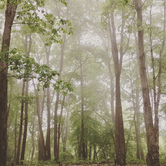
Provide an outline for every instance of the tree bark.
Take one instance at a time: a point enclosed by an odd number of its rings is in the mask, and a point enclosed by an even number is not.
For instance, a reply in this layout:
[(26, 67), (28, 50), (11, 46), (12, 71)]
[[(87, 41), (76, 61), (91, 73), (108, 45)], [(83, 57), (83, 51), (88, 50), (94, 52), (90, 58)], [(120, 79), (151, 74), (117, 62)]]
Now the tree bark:
[(35, 120), (35, 116), (34, 114), (34, 119), (33, 117), (31, 124), (32, 122), (32, 131), (30, 127), (29, 130), (31, 134), (32, 147), (31, 158), (31, 165), (33, 163), (33, 159), (35, 150), (35, 139), (34, 141), (35, 137), (35, 123), (34, 125)]
[(57, 137), (58, 139), (57, 132), (57, 113), (58, 109), (59, 97), (59, 92), (57, 92), (57, 96), (55, 105), (54, 120), (54, 159), (57, 160), (58, 160), (58, 146)]
[(39, 93), (36, 89), (34, 82), (33, 80), (33, 84), (36, 98), (36, 108), (38, 120), (38, 161), (45, 161), (46, 159), (46, 149), (44, 141), (44, 137), (42, 127), (42, 118), (44, 106), (45, 92), (44, 90), (43, 96), (42, 107), (40, 107), (40, 104)]
[(134, 121), (135, 127), (136, 137), (137, 151), (137, 159), (145, 159), (143, 158), (142, 158), (141, 154), (142, 148), (141, 144), (140, 129), (140, 113), (139, 108), (140, 110), (139, 103), (139, 91), (137, 88), (136, 91), (135, 102), (133, 106), (134, 106), (134, 118), (135, 116)]
[[(24, 101), (25, 103), (25, 112), (24, 123), (24, 127), (23, 140), (22, 145), (21, 158), (21, 162), (23, 165), (25, 154), (26, 143), (27, 135), (28, 119), (28, 100)], [(25, 54), (29, 56), (31, 48), (32, 41), (31, 38), (31, 34), (29, 37), (29, 41), (28, 39), (28, 35), (26, 35), (25, 38), (24, 48), (25, 50)], [(27, 97), (28, 95), (29, 83), (27, 80), (25, 83), (25, 93)]]
[[(58, 142), (58, 130), (57, 119), (57, 115), (59, 100), (60, 94), (58, 91), (57, 94), (55, 106), (54, 121), (54, 157), (57, 161), (59, 158), (59, 150), (58, 145), (59, 147)], [(64, 54), (65, 48), (66, 35), (64, 33), (63, 38), (64, 43), (61, 45), (61, 54), (60, 65), (59, 76), (58, 80), (62, 79), (61, 78), (62, 73), (63, 69)]]
[[(24, 160), (25, 155), (25, 151), (26, 145), (27, 134), (28, 120), (28, 101), (25, 101), (25, 110), (24, 125), (24, 132), (23, 137), (22, 148), (21, 155), (21, 159), (22, 165)], [(30, 83), (26, 82), (26, 95), (28, 95), (28, 92), (29, 84)]]
[(47, 160), (50, 160), (51, 158), (51, 154), (50, 139), (50, 103), (51, 105), (50, 98), (50, 88), (47, 88), (47, 129), (46, 144), (46, 148)]
[(113, 73), (112, 73), (110, 61), (108, 61), (109, 75), (110, 80), (110, 84), (111, 98), (111, 115), (113, 124), (115, 124), (115, 120), (114, 105), (114, 80)]
[(92, 147), (90, 143), (89, 145), (89, 161), (91, 161), (92, 151)]
[[(46, 148), (47, 160), (50, 160), (51, 158), (51, 154), (50, 139), (50, 106), (51, 108), (50, 104), (51, 106), (50, 95), (50, 88), (47, 88), (47, 128), (46, 143)], [(49, 61), (51, 46), (47, 49), (47, 47), (45, 47), (46, 51), (47, 66), (49, 66)]]
[(138, 42), (139, 60), (139, 66), (141, 82), (142, 92), (143, 97), (144, 113), (145, 126), (146, 130), (147, 143), (147, 147), (148, 151), (146, 159), (147, 161), (147, 165), (150, 166), (159, 166), (159, 153), (158, 149), (159, 149), (155, 139), (155, 134), (153, 125), (152, 112), (149, 94), (149, 88), (147, 78), (145, 61), (144, 44), (144, 38), (143, 36), (144, 34), (142, 26), (142, 5), (141, 0), (135, 0), (135, 7), (137, 14), (137, 19), (138, 37)]
[[(134, 107), (135, 120), (135, 124), (136, 122), (135, 127), (136, 133), (137, 149), (137, 156), (138, 160), (139, 158), (143, 160), (144, 160), (145, 156), (144, 158), (144, 155), (141, 143), (140, 130), (140, 113), (139, 108), (140, 110), (139, 101), (139, 88), (137, 84), (136, 86), (136, 90), (135, 103), (133, 104), (135, 108)], [(138, 41), (135, 30), (134, 32), (134, 36), (136, 45), (138, 45)], [(137, 60), (139, 64), (138, 58), (139, 60), (139, 55), (138, 46), (137, 48)], [(138, 63), (138, 67), (139, 69), (139, 65)]]
[(15, 15), (17, 7), (17, 5), (12, 5), (10, 4), (10, 0), (8, 0), (7, 3), (5, 14), (5, 21), (4, 30), (3, 34), (2, 41), (1, 55), (4, 56), (5, 60), (5, 61), (0, 61), (0, 107), (1, 105), (0, 112), (0, 165), (2, 166), (6, 166), (6, 162), (7, 144), (7, 115), (8, 117), (7, 110), (7, 83), (8, 85), (7, 78), (7, 66), (6, 62), (4, 62), (8, 60), (8, 53), (10, 45), (11, 34), (13, 22)]
[(63, 152), (66, 152), (66, 146), (68, 134), (69, 122), (69, 111), (70, 110), (66, 109), (67, 114), (65, 120), (66, 118), (65, 123), (66, 121), (65, 125), (66, 123), (65, 128), (63, 126), (63, 134), (62, 138), (63, 148)]
[[(45, 162), (46, 158), (46, 149), (44, 141), (44, 137), (42, 127), (42, 115), (41, 117), (42, 111), (40, 110), (39, 97), (38, 92), (36, 92), (37, 94), (36, 98), (37, 97), (36, 101), (37, 99), (36, 103), (37, 101), (37, 110), (38, 120), (39, 134), (40, 139), (39, 137), (40, 140), (39, 143), (41, 145), (39, 145), (42, 151), (41, 152), (42, 154), (40, 155), (42, 155), (41, 158), (39, 158), (39, 162), (40, 160), (44, 160)], [(39, 157), (41, 156), (38, 156), (38, 158)]]
[(58, 151), (59, 153), (60, 144), (61, 130), (62, 130), (61, 127), (61, 123), (63, 111), (65, 102), (65, 96), (63, 96), (63, 99), (61, 105), (61, 111), (59, 117), (58, 131)]
[(14, 153), (14, 163), (16, 161), (17, 151), (17, 115), (16, 113), (15, 122), (15, 127), (14, 132), (15, 130), (15, 140)]
[(19, 131), (18, 146), (17, 151), (16, 164), (19, 165), (20, 161), (20, 156), (21, 142), (22, 134), (23, 120), (24, 105), (25, 103), (24, 104), (24, 100), (23, 96), (24, 98), (25, 88), (25, 81), (23, 80), (22, 95), (21, 108), (20, 123)]
[[(114, 16), (112, 12), (111, 14), (111, 24), (109, 21), (109, 27), (111, 43), (112, 53), (114, 63), (115, 77), (116, 95), (116, 99), (115, 118), (115, 135), (116, 139), (115, 144), (116, 160), (118, 165), (125, 165), (126, 163), (126, 157), (125, 146), (124, 129), (123, 122), (122, 109), (121, 100), (120, 81), (121, 70), (122, 64), (123, 50), (122, 45), (120, 49), (120, 58), (119, 60), (119, 55), (116, 38), (116, 33), (114, 21)], [(121, 42), (121, 46), (122, 44), (123, 46), (123, 37), (122, 32), (123, 34), (123, 27), (124, 25), (123, 21), (124, 17), (124, 13), (122, 11), (122, 23)], [(109, 20), (110, 22), (110, 17)]]

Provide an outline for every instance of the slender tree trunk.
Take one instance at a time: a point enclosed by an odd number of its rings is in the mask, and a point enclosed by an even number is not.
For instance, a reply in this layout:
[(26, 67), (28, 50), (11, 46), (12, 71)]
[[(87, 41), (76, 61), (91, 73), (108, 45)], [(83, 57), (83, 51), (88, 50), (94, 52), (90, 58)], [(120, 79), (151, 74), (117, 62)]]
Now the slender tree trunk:
[(86, 140), (85, 149), (85, 157), (87, 160), (88, 154), (88, 144)]
[(93, 154), (93, 159), (95, 162), (96, 158), (96, 145), (94, 145), (94, 147), (93, 151), (94, 149)]
[[(110, 38), (111, 40), (112, 54), (114, 63), (115, 77), (116, 95), (116, 104), (115, 113), (116, 111), (115, 118), (115, 135), (116, 139), (115, 146), (116, 156), (117, 164), (122, 166), (126, 164), (126, 160), (125, 143), (124, 133), (123, 118), (122, 113), (121, 98), (120, 83), (120, 79), (122, 63), (123, 52), (123, 48), (120, 48), (120, 59), (118, 58), (119, 56), (117, 44), (116, 37), (116, 33), (114, 21), (114, 16), (112, 12), (111, 15), (111, 23), (109, 23)], [(123, 45), (123, 36), (121, 33), (121, 45)], [(122, 22), (123, 22), (124, 17), (124, 13), (122, 11)], [(123, 29), (124, 23), (122, 23), (122, 32), (123, 32)]]
[(16, 164), (19, 165), (20, 161), (20, 156), (21, 142), (22, 134), (23, 120), (24, 105), (25, 103), (23, 102), (25, 102), (23, 98), (24, 97), (25, 89), (25, 81), (23, 80), (22, 94), (21, 109), (20, 122), (19, 133), (18, 144), (17, 155), (16, 160)]
[(90, 143), (89, 148), (89, 161), (91, 161), (92, 151), (92, 147)]
[(141, 144), (140, 129), (140, 115), (139, 108), (140, 110), (139, 103), (139, 92), (137, 88), (136, 92), (135, 107), (134, 111), (135, 117), (135, 127), (136, 135), (137, 149), (137, 159), (141, 159), (141, 153), (142, 149), (141, 146), (142, 148)]
[[(107, 58), (107, 62), (109, 74), (110, 84), (110, 89), (111, 99), (110, 103), (111, 107), (111, 116), (113, 124), (115, 124), (115, 113), (114, 109), (115, 111), (114, 106), (114, 97), (115, 99), (114, 95), (115, 97), (114, 92), (114, 78), (111, 66), (111, 60), (109, 56), (109, 46), (106, 45), (105, 42), (101, 42), (103, 43), (103, 48), (104, 46), (105, 52), (106, 52), (108, 57)], [(102, 40), (102, 38), (104, 36), (100, 36)]]
[[(57, 94), (55, 106), (54, 121), (54, 158), (57, 160), (59, 160), (59, 154), (60, 138), (60, 123), (58, 126), (57, 121), (57, 114), (58, 110), (59, 98), (60, 93), (58, 91)], [(60, 63), (59, 78), (57, 79), (61, 79), (61, 77), (63, 69), (64, 53), (65, 49), (66, 35), (67, 34), (63, 34), (63, 44), (61, 46), (61, 56)], [(67, 20), (68, 18), (68, 6), (67, 8)], [(68, 5), (69, 1), (69, 0), (67, 2)], [(62, 109), (63, 111), (63, 108)]]
[(17, 7), (17, 5), (12, 5), (10, 4), (10, 0), (7, 0), (7, 4), (5, 14), (5, 22), (3, 35), (2, 39), (2, 43), (1, 54), (4, 58), (5, 61), (2, 61), (0, 61), (0, 107), (1, 105), (0, 112), (0, 165), (2, 166), (6, 166), (6, 162), (7, 144), (7, 115), (8, 117), (7, 110), (7, 83), (8, 85), (7, 78), (7, 66), (6, 62), (8, 59), (8, 50), (9, 52), (11, 34), (13, 22), (15, 15)]
[(58, 160), (58, 146), (57, 137), (58, 139), (57, 132), (57, 113), (58, 109), (59, 97), (59, 92), (57, 92), (57, 96), (55, 105), (54, 120), (54, 159), (57, 160)]
[[(137, 141), (138, 139), (138, 143), (136, 144), (139, 146), (138, 144), (140, 144), (140, 156), (140, 157), (143, 161), (145, 157), (144, 154), (142, 147), (140, 133), (140, 113), (139, 108), (140, 110), (139, 102), (140, 104), (139, 97), (139, 90), (140, 92), (138, 85), (135, 86), (137, 86), (136, 88), (136, 92), (135, 105), (135, 109), (134, 109), (136, 116), (136, 123), (137, 131), (135, 132), (138, 132), (136, 138), (138, 135)], [(135, 30), (134, 32), (134, 36), (136, 45), (138, 45), (138, 41), (137, 36)], [(138, 67), (139, 69), (139, 55), (138, 46), (137, 48), (137, 55)]]
[(81, 139), (79, 135), (77, 139), (78, 141), (78, 145), (77, 149), (78, 155), (78, 159), (81, 160), (82, 158), (82, 154), (81, 150), (82, 146), (81, 148), (81, 142), (80, 141)]
[(39, 131), (39, 136), (40, 142), (39, 140), (40, 145), (39, 145), (42, 151), (41, 150), (42, 155), (40, 159), (39, 157), (39, 160), (46, 160), (46, 149), (44, 141), (44, 137), (42, 127), (42, 122), (41, 113), (39, 101), (39, 97), (38, 92), (36, 92), (37, 94), (36, 98), (37, 108), (38, 123)]
[(145, 61), (144, 44), (144, 36), (143, 38), (144, 33), (142, 27), (142, 5), (141, 0), (135, 0), (135, 7), (137, 14), (137, 19), (138, 37), (138, 41), (139, 59), (139, 65), (141, 82), (143, 99), (144, 111), (144, 116), (146, 132), (147, 142), (147, 147), (148, 151), (146, 159), (147, 159), (147, 165), (150, 166), (159, 166), (159, 156), (158, 145), (156, 144), (154, 127), (153, 126), (152, 112), (149, 94), (149, 88), (147, 78)]
[[(23, 165), (25, 154), (26, 143), (27, 135), (28, 119), (28, 100), (27, 100), (23, 102), (25, 102), (25, 110), (24, 125), (24, 130), (23, 139), (22, 146), (21, 157), (21, 161)], [(29, 37), (29, 41), (28, 39), (28, 35), (26, 35), (25, 38), (24, 49), (25, 47), (25, 54), (29, 56), (31, 48), (32, 41), (31, 38), (31, 34)], [(25, 87), (26, 85), (25, 90), (26, 92), (25, 93), (27, 97), (28, 95), (29, 82), (27, 82), (29, 81), (25, 82)]]
[[(136, 152), (137, 159), (141, 159), (141, 145), (140, 130), (140, 115), (139, 108), (140, 110), (139, 101), (139, 89), (137, 88), (140, 88), (136, 85), (139, 83), (135, 83), (133, 80), (132, 69), (130, 69), (131, 73), (130, 71), (131, 81), (131, 92), (132, 102), (134, 110), (134, 122), (135, 128), (136, 140), (137, 150), (137, 154)], [(134, 84), (137, 87), (135, 88), (134, 89)], [(136, 78), (137, 81), (140, 78)], [(131, 66), (130, 63), (129, 65)], [(133, 90), (136, 89), (135, 91)]]
[[(50, 139), (50, 106), (51, 108), (50, 104), (51, 106), (50, 95), (50, 88), (47, 88), (47, 128), (46, 143), (46, 148), (47, 160), (50, 160), (51, 158), (51, 154)], [(47, 50), (47, 46), (46, 48), (45, 46), (46, 52), (47, 66), (49, 66), (49, 61), (50, 53), (51, 45)]]
[(50, 103), (51, 105), (50, 98), (50, 88), (47, 88), (47, 132), (46, 141), (46, 145), (47, 159), (50, 160), (51, 158), (51, 154), (50, 139)]
[[(59, 100), (60, 94), (58, 91), (57, 93), (55, 106), (54, 121), (54, 157), (57, 161), (59, 158), (59, 150), (58, 146), (59, 148), (58, 141), (59, 143), (58, 138), (58, 130), (57, 119), (57, 115)], [(60, 65), (59, 76), (58, 80), (62, 78), (61, 77), (63, 69), (64, 54), (65, 48), (65, 44), (66, 36), (64, 33), (63, 38), (64, 42), (61, 46), (61, 54)]]
[(46, 149), (44, 141), (44, 137), (42, 127), (42, 118), (44, 106), (45, 92), (45, 90), (43, 94), (42, 109), (40, 106), (39, 92), (37, 91), (33, 80), (33, 84), (36, 98), (36, 108), (38, 120), (38, 161), (45, 161), (46, 159)]
[(63, 96), (63, 99), (61, 105), (61, 110), (59, 118), (58, 131), (58, 151), (59, 153), (60, 144), (61, 130), (61, 123), (63, 111), (65, 102), (65, 96)]
[(15, 122), (15, 130), (14, 128), (15, 132), (15, 140), (14, 153), (14, 163), (16, 161), (17, 151), (17, 115), (16, 113)]
[(114, 105), (114, 80), (113, 73), (112, 73), (110, 61), (108, 63), (109, 72), (110, 82), (111, 96), (111, 115), (113, 124), (115, 124), (115, 120)]
[[(28, 101), (25, 101), (25, 110), (24, 125), (24, 130), (23, 139), (22, 146), (21, 157), (22, 165), (24, 160), (25, 155), (25, 151), (26, 145), (27, 134), (28, 120)], [(28, 95), (28, 92), (29, 84), (30, 83), (26, 82), (26, 95)]]
[(32, 131), (31, 128), (29, 130), (31, 134), (32, 147), (31, 156), (31, 165), (33, 163), (33, 159), (35, 150), (35, 139), (34, 141), (35, 137), (35, 126), (34, 121), (35, 123), (35, 116), (32, 120)]
[[(162, 67), (161, 60), (163, 53), (165, 45), (166, 35), (165, 31), (166, 29), (166, 1), (164, 1), (164, 11), (163, 15), (164, 17), (163, 34), (163, 39), (161, 47), (159, 54), (159, 55), (158, 72), (156, 77), (155, 74), (156, 71), (154, 67), (155, 65), (153, 54), (152, 43), (152, 31), (150, 34), (151, 51), (151, 56), (152, 62), (153, 68), (152, 66), (153, 72), (153, 89), (154, 95), (153, 93), (154, 99), (154, 106), (155, 120), (154, 124), (155, 138), (156, 143), (158, 147), (158, 153), (159, 151), (159, 116), (158, 114), (160, 101), (161, 91), (161, 81)], [(150, 12), (150, 17), (152, 17), (152, 15)], [(159, 88), (156, 88), (156, 84), (157, 86)], [(150, 20), (152, 20), (151, 18)]]
[(66, 146), (68, 134), (69, 120), (69, 111), (67, 108), (66, 112), (67, 112), (65, 123), (66, 121), (66, 125), (64, 130), (63, 128), (64, 133), (62, 137), (63, 148), (63, 152), (66, 152)]

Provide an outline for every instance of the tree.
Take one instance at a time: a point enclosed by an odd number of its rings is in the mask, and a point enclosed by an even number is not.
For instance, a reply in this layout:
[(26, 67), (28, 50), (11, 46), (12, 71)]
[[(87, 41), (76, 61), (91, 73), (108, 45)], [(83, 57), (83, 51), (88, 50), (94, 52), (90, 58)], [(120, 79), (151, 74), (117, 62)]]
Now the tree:
[[(25, 83), (25, 94), (27, 97), (24, 102), (25, 102), (25, 110), (24, 123), (24, 127), (23, 140), (22, 145), (21, 156), (21, 160), (22, 164), (24, 162), (25, 154), (26, 144), (27, 136), (28, 120), (28, 101), (29, 103), (28, 99), (29, 87), (29, 83), (27, 80)], [(28, 35), (30, 36), (26, 35), (25, 38), (25, 54), (29, 56), (30, 55), (31, 45), (32, 45), (31, 34)]]
[[(51, 149), (50, 145), (51, 147), (50, 142), (50, 107), (51, 103), (50, 96), (50, 89), (48, 86), (47, 91), (47, 132), (46, 143), (46, 147), (47, 159), (50, 160), (51, 158)], [(51, 46), (47, 47), (45, 45), (46, 56), (47, 62), (47, 66), (51, 66), (49, 64), (50, 58), (49, 60), (50, 54)]]
[[(152, 90), (153, 92), (151, 102), (152, 106), (152, 110), (154, 110), (154, 128), (156, 145), (158, 149), (158, 154), (159, 152), (159, 113), (161, 94), (161, 89), (162, 81), (161, 83), (162, 73), (162, 65), (161, 60), (163, 56), (164, 49), (166, 37), (165, 31), (166, 29), (166, 15), (165, 17), (166, 11), (166, 1), (163, 1), (163, 8), (164, 6), (163, 14), (164, 18), (163, 19), (163, 29), (159, 31), (163, 31), (163, 35), (160, 42), (161, 42), (160, 46), (159, 53), (154, 49), (153, 48), (154, 42), (153, 35), (154, 37), (153, 32), (155, 33), (153, 30), (154, 27), (155, 30), (155, 25), (153, 26), (152, 13), (152, 8), (153, 2), (152, 0), (150, 7), (150, 25), (149, 36), (150, 48), (151, 60), (152, 66), (151, 64), (152, 70)], [(158, 62), (156, 65), (155, 62), (157, 59), (155, 56), (156, 52), (158, 55)]]
[(137, 19), (138, 37), (138, 42), (139, 60), (139, 68), (141, 81), (142, 93), (143, 97), (144, 113), (145, 126), (146, 128), (147, 146), (148, 152), (146, 157), (147, 165), (150, 166), (159, 166), (159, 146), (156, 142), (155, 130), (153, 124), (152, 114), (152, 110), (150, 101), (149, 92), (149, 88), (147, 78), (145, 61), (144, 42), (144, 33), (142, 25), (142, 8), (143, 6), (141, 0), (135, 0), (135, 7), (137, 14)]
[[(121, 47), (121, 51), (120, 53), (121, 57), (120, 61), (118, 57), (119, 56), (116, 38), (116, 33), (114, 21), (114, 16), (112, 12), (111, 17), (111, 26), (109, 23), (110, 31), (110, 36), (111, 40), (112, 52), (114, 63), (115, 77), (116, 91), (115, 89), (116, 96), (116, 100), (115, 113), (116, 111), (115, 118), (115, 133), (116, 143), (115, 147), (117, 164), (121, 165), (125, 165), (126, 161), (125, 143), (124, 132), (123, 122), (122, 111), (121, 99), (120, 84), (120, 76), (122, 64), (123, 51), (123, 47)], [(121, 45), (123, 45), (123, 36), (122, 34), (121, 42), (122, 42)], [(122, 32), (123, 34), (123, 24), (122, 26)], [(124, 19), (124, 16), (122, 16), (122, 19)], [(122, 14), (124, 14), (123, 11)]]
[[(114, 1), (108, 2), (110, 1), (105, 1), (107, 2), (103, 11), (103, 18), (106, 22), (109, 30), (110, 39), (111, 43), (111, 48), (114, 65), (115, 79), (115, 86), (116, 90), (115, 91), (116, 96), (115, 113), (115, 137), (116, 139), (115, 144), (116, 158), (117, 164), (121, 165), (125, 165), (126, 163), (125, 141), (124, 132), (123, 120), (122, 111), (121, 97), (120, 78), (121, 74), (123, 57), (126, 51), (126, 49), (124, 46), (124, 36), (125, 26), (126, 18), (125, 20), (126, 12), (125, 5), (119, 1), (114, 2)], [(119, 39), (120, 37), (120, 41), (118, 41), (117, 37), (115, 21), (115, 14), (114, 14), (116, 10), (118, 5), (120, 5), (121, 11), (120, 9), (121, 15), (121, 29)], [(118, 42), (120, 43), (120, 47), (118, 47)], [(126, 45), (127, 48), (128, 44), (128, 42)]]
[[(8, 115), (7, 98), (8, 98), (7, 93), (7, 86), (8, 82), (7, 79), (7, 66), (6, 62), (2, 61), (0, 61), (0, 107), (1, 105), (0, 112), (0, 165), (2, 166), (6, 166), (6, 159), (7, 141), (7, 119)], [(2, 44), (1, 53), (7, 61), (9, 55), (9, 51), (11, 34), (13, 22), (16, 13), (17, 5), (18, 4), (12, 4), (12, 0), (8, 0), (7, 3), (5, 14), (5, 24), (4, 31), (2, 39)]]

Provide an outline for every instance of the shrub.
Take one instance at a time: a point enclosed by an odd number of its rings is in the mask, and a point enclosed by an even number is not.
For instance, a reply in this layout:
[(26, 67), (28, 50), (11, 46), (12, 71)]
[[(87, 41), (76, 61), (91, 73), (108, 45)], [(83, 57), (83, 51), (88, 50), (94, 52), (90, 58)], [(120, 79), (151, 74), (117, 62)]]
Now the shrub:
[(59, 158), (60, 161), (63, 162), (69, 162), (70, 160), (70, 163), (73, 159), (74, 161), (74, 156), (69, 152), (61, 152)]

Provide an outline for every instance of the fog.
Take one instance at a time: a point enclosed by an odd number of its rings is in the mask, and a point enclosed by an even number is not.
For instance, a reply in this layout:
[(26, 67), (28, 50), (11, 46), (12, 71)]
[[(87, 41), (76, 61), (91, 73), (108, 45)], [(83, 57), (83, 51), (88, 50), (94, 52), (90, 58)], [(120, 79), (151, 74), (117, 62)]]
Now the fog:
[[(8, 132), (7, 162), (19, 164), (22, 159), (24, 163), (32, 164), (41, 161), (47, 161), (54, 164), (62, 163), (65, 164), (116, 163), (121, 164), (146, 163), (150, 162), (147, 158), (146, 154), (151, 155), (152, 149), (147, 147), (157, 147), (159, 144), (159, 151), (155, 152), (160, 155), (156, 162), (165, 163), (166, 114), (165, 105), (166, 94), (165, 89), (165, 68), (166, 8), (164, 0), (158, 1), (149, 0), (142, 1), (142, 20), (136, 19), (140, 8), (134, 7), (138, 4), (134, 1), (108, 0), (70, 0), (62, 1), (54, 0), (42, 1), (40, 2), (36, 0), (32, 3), (26, 0), (18, 4), (18, 9), (12, 27), (10, 51), (16, 48), (16, 52), (9, 52), (9, 62), (4, 62), (8, 64), (8, 109), (9, 109), (7, 130)], [(5, 17), (4, 8), (0, 12), (1, 23), (0, 33), (1, 39), (3, 34)], [(24, 158), (20, 157), (23, 150), (25, 152)], [(151, 140), (152, 136), (156, 143), (154, 145)], [(141, 47), (141, 38), (144, 43)], [(138, 35), (142, 33), (142, 38)], [(4, 63), (2, 57), (0, 60)], [(19, 55), (18, 62), (16, 60)], [(141, 65), (145, 62), (145, 66)]]

